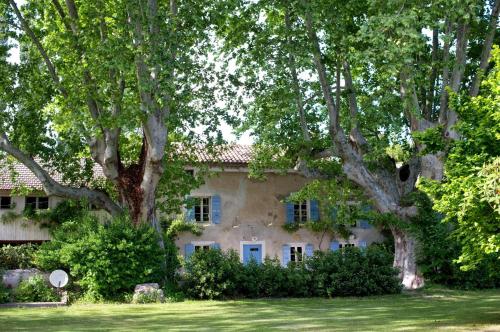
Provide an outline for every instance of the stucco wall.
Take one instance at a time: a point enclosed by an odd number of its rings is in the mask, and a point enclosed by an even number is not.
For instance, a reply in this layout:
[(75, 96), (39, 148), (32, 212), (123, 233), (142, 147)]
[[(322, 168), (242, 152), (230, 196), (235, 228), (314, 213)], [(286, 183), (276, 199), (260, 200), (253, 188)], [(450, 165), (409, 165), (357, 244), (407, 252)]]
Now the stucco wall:
[[(2, 221), (2, 216), (11, 213), (13, 213), (21, 215), (25, 206), (25, 196), (12, 196), (11, 201), (13, 208), (11, 209), (0, 209), (0, 241), (38, 241), (49, 240), (50, 236), (47, 228), (40, 228), (35, 222), (28, 220), (24, 220), (20, 218), (17, 220)], [(49, 208), (56, 206), (61, 200), (59, 197), (49, 197)], [(0, 196), (10, 196), (10, 191), (0, 191)]]
[[(291, 234), (285, 231), (282, 227), (285, 223), (286, 215), (285, 206), (282, 201), (286, 197), (292, 192), (297, 191), (307, 183), (307, 179), (297, 174), (280, 175), (276, 174), (268, 174), (265, 182), (248, 179), (248, 173), (242, 172), (223, 172), (212, 178), (208, 179), (205, 184), (190, 194), (194, 196), (204, 196), (221, 195), (221, 223), (204, 225), (204, 233), (198, 237), (189, 233), (182, 233), (175, 243), (184, 256), (185, 243), (207, 243), (212, 242), (219, 243), (222, 250), (234, 249), (241, 253), (241, 241), (247, 241), (263, 244), (263, 256), (276, 257), (282, 259), (282, 245), (291, 243), (312, 244), (315, 250), (324, 250), (328, 249), (332, 240), (326, 236), (321, 243), (321, 235), (303, 229)], [(369, 244), (384, 239), (375, 228), (363, 229), (356, 227), (352, 229), (355, 236), (348, 241), (341, 239), (335, 239), (342, 243), (348, 242), (358, 245), (359, 241), (365, 241)]]

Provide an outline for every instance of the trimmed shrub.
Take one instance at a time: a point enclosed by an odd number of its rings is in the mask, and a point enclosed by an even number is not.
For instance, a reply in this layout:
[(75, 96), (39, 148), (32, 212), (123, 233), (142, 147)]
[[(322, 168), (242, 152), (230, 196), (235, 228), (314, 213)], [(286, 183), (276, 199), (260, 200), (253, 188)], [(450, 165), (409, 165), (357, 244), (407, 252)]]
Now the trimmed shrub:
[(203, 299), (216, 299), (232, 297), (236, 294), (237, 288), (237, 280), (241, 280), (241, 265), (238, 254), (232, 250), (225, 252), (218, 250), (202, 250), (194, 253), (187, 261), (185, 265), (184, 290), (189, 297)]
[(119, 299), (133, 290), (136, 284), (155, 282), (159, 283), (163, 280), (165, 272), (165, 252), (159, 247), (155, 231), (147, 225), (134, 226), (127, 218), (116, 218), (106, 224), (99, 223), (95, 216), (86, 215), (78, 220), (67, 222), (54, 231), (53, 241), (42, 245), (36, 254), (35, 261), (41, 269), (48, 270), (59, 268), (69, 270), (77, 285), (82, 288), (86, 299)]
[(7, 269), (24, 269), (33, 267), (33, 258), (34, 254), (38, 247), (39, 246), (29, 243), (28, 244), (16, 245), (17, 246), (7, 245), (0, 247), (0, 268)]
[(277, 259), (270, 259), (266, 258), (262, 264), (252, 261), (245, 265), (240, 263), (238, 255), (232, 251), (225, 253), (219, 250), (212, 250), (195, 252), (186, 263), (186, 270), (184, 276), (184, 288), (188, 296), (194, 298), (216, 299), (240, 297), (283, 297), (290, 296), (297, 297), (320, 296), (324, 297), (345, 296), (359, 296), (400, 293), (401, 289), (401, 284), (397, 276), (397, 271), (392, 266), (392, 255), (381, 246), (374, 245), (364, 250), (356, 248), (348, 248), (333, 252), (317, 252), (303, 263), (290, 263), (287, 267), (283, 267)]
[(20, 282), (14, 293), (15, 300), (19, 302), (55, 302), (60, 300), (53, 288), (49, 286), (48, 282), (40, 275), (36, 275)]

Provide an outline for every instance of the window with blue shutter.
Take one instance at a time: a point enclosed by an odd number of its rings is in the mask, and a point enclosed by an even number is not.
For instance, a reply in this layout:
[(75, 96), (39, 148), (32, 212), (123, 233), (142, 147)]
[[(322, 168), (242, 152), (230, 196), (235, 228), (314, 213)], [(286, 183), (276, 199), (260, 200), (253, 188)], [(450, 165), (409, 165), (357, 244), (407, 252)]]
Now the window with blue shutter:
[(212, 249), (220, 250), (220, 244), (218, 243), (212, 243), (211, 246)]
[(191, 243), (187, 243), (186, 245), (185, 243), (185, 248), (184, 252), (185, 256), (185, 258), (187, 261), (192, 254), (193, 254), (195, 249), (193, 244)]
[(220, 224), (221, 218), (221, 198), (219, 195), (215, 195), (211, 197), (212, 213), (212, 223), (215, 224)]
[(319, 204), (317, 200), (310, 200), (310, 220), (313, 221), (318, 221), (319, 219)]
[(337, 241), (332, 241), (330, 245), (330, 250), (335, 251), (339, 250), (340, 246), (340, 243)]
[[(359, 219), (361, 220), (358, 220), (359, 224), (359, 227), (363, 229), (368, 229), (372, 227), (368, 220), (363, 219)], [(362, 211), (365, 212), (369, 212), (372, 208), (368, 205), (364, 205), (362, 208)]]
[(287, 266), (290, 261), (290, 245), (286, 244), (282, 246), (282, 264), (283, 266)]
[(286, 223), (289, 224), (294, 222), (294, 203), (290, 202), (287, 202), (286, 205)]
[(312, 257), (313, 255), (314, 249), (312, 244), (307, 244), (305, 249), (305, 253), (306, 257)]
[(187, 204), (186, 208), (185, 221), (188, 222), (194, 222), (195, 220), (195, 214), (194, 199), (191, 197), (186, 197)]
[(365, 241), (359, 241), (359, 247), (363, 249), (365, 249), (367, 246), (367, 242)]

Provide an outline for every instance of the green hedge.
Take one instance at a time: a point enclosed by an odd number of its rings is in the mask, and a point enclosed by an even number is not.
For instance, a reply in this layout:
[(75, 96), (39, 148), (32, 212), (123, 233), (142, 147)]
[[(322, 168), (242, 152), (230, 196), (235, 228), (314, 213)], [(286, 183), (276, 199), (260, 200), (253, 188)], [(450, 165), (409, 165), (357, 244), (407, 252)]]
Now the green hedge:
[(348, 248), (333, 252), (316, 252), (313, 257), (306, 259), (304, 263), (291, 263), (284, 268), (277, 259), (265, 259), (261, 265), (251, 261), (247, 266), (240, 263), (239, 257), (235, 251), (224, 252), (220, 250), (212, 250), (195, 252), (185, 264), (185, 273), (183, 277), (184, 290), (189, 297), (204, 299), (218, 299), (244, 297), (298, 297), (321, 296), (325, 297), (346, 296), (361, 296), (399, 293), (402, 285), (397, 277), (397, 272), (392, 266), (392, 255), (379, 246), (371, 246), (363, 251), (356, 248)]

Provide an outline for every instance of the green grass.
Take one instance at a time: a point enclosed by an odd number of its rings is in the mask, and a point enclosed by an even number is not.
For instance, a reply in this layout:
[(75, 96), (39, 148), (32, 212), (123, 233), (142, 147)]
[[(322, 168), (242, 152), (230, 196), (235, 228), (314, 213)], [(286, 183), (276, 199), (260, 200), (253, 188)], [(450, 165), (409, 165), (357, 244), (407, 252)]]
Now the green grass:
[(361, 298), (317, 299), (271, 299), (228, 301), (189, 301), (176, 303), (145, 305), (109, 304), (76, 305), (62, 308), (29, 308), (0, 309), (0, 331), (103, 331), (107, 330), (128, 331), (175, 330), (179, 331), (244, 330), (286, 330), (385, 331), (422, 331), (437, 330), (460, 331), (500, 331), (500, 290), (474, 291), (456, 291), (441, 289), (432, 289), (409, 294)]

